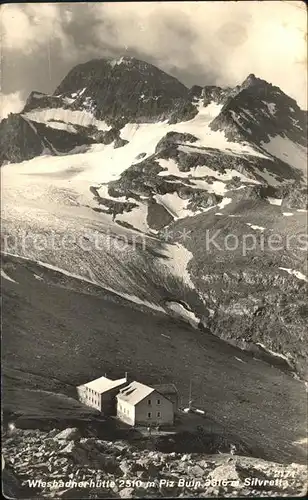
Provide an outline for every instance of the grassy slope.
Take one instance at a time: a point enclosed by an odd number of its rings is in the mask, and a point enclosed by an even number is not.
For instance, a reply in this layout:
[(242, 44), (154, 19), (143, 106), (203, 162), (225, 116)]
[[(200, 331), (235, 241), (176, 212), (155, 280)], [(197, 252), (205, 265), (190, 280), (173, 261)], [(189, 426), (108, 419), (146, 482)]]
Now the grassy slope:
[[(297, 461), (304, 460), (304, 451), (292, 443), (304, 437), (305, 419), (305, 394), (304, 385), (284, 373), (261, 362), (216, 338), (195, 330), (164, 315), (140, 308), (99, 289), (68, 278), (59, 279), (57, 274), (38, 267), (36, 273), (44, 276), (44, 281), (39, 281), (33, 277), (33, 265), (10, 258), (4, 258), (4, 269), (18, 284), (3, 279), (3, 333), (4, 399), (5, 407), (23, 413), (39, 412), (43, 396), (40, 391), (36, 402), (31, 398), (30, 409), (25, 396), (25, 381), (21, 371), (29, 372), (43, 378), (36, 377), (37, 388), (65, 393), (71, 395), (76, 385), (106, 373), (110, 376), (123, 376), (124, 371), (128, 371), (130, 376), (146, 383), (174, 382), (178, 387), (183, 404), (187, 404), (190, 376), (193, 381), (193, 394), (196, 406), (206, 409), (211, 417), (224, 425), (227, 431), (237, 434), (251, 446), (258, 446), (264, 449), (267, 456), (278, 461), (288, 460)], [(33, 389), (30, 376), (29, 388)], [(15, 371), (12, 379), (12, 369), (22, 370)], [(243, 362), (238, 361), (235, 357), (241, 358)]]

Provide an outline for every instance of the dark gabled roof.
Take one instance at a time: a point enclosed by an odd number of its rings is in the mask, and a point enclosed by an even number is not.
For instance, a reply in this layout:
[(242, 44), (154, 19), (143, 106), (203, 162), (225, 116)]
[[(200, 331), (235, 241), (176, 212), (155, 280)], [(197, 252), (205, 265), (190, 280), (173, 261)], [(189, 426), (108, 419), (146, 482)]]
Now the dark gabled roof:
[(176, 387), (174, 384), (170, 383), (171, 384), (165, 384), (153, 385), (152, 387), (158, 392), (163, 395), (172, 394), (178, 395), (178, 392)]

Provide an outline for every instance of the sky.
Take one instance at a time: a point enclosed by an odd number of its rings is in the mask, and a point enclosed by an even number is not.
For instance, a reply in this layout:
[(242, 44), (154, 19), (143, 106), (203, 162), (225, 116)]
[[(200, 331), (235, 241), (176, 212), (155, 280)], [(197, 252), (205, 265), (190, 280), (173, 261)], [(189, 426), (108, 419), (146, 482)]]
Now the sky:
[(304, 2), (290, 1), (246, 1), (234, 2), (229, 0), (218, 2), (113, 2), (14, 4), (1, 5), (0, 14), (1, 54), (1, 97), (0, 118), (6, 117), (9, 112), (20, 112), (31, 90), (52, 93), (71, 68), (77, 64), (95, 58), (107, 56), (118, 57), (124, 55), (133, 56), (153, 64), (176, 77), (187, 86), (204, 85), (234, 86), (240, 83), (251, 73), (279, 87), (296, 100), (301, 107), (307, 108), (307, 14)]

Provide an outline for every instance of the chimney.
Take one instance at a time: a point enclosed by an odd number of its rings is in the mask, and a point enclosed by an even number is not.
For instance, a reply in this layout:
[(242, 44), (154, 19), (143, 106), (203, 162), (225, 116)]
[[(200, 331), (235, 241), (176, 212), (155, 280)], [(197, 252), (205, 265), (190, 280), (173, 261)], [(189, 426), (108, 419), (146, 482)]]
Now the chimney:
[(125, 377), (127, 383), (128, 381), (128, 372), (125, 372)]

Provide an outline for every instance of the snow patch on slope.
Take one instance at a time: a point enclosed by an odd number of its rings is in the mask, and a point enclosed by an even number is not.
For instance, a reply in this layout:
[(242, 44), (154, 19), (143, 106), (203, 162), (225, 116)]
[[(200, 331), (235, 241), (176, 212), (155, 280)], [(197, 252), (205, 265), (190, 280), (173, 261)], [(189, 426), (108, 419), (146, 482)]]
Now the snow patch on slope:
[(131, 63), (131, 62), (130, 58), (125, 57), (121, 57), (117, 59), (113, 59), (109, 61), (108, 62), (111, 67), (114, 67), (122, 64), (126, 65), (130, 65)]
[(109, 126), (103, 121), (98, 120), (94, 117), (92, 113), (85, 111), (75, 110), (73, 111), (69, 109), (59, 108), (48, 108), (44, 109), (37, 109), (26, 113), (21, 116), (26, 117), (35, 122), (42, 123), (49, 126), (50, 122), (60, 121), (64, 125), (78, 125), (86, 127), (91, 125), (96, 126), (98, 130), (107, 131), (111, 129), (111, 126)]
[(182, 218), (196, 215), (196, 213), (188, 209), (187, 206), (189, 203), (188, 199), (185, 200), (179, 197), (178, 192), (168, 193), (163, 195), (157, 194), (153, 198), (160, 204), (172, 215), (175, 220)]
[(149, 228), (147, 222), (147, 218), (148, 208), (146, 204), (139, 203), (138, 206), (133, 208), (129, 211), (125, 211), (121, 214), (116, 215), (115, 220), (116, 222), (121, 221), (119, 222), (124, 222), (130, 224), (133, 228), (141, 231), (148, 234)]
[(269, 114), (271, 115), (275, 115), (276, 111), (276, 105), (273, 103), (269, 103), (265, 101), (262, 101), (264, 105), (265, 104), (267, 106)]
[(33, 275), (35, 279), (37, 279), (39, 281), (44, 281), (44, 279), (40, 276), (34, 273)]
[(179, 303), (177, 302), (171, 301), (166, 303), (168, 310), (172, 311), (173, 315), (182, 319), (183, 319), (195, 328), (197, 328), (200, 322), (196, 315), (190, 310)]
[(62, 130), (66, 131), (70, 133), (76, 134), (77, 132), (76, 128), (73, 125), (55, 121), (49, 121), (45, 124), (49, 127), (55, 129)]
[(281, 160), (302, 171), (307, 176), (307, 148), (290, 140), (289, 138), (278, 135), (274, 137), (271, 137), (269, 143), (261, 143), (262, 148), (272, 155)]
[(260, 230), (262, 233), (265, 229), (266, 228), (256, 225), (254, 225), (250, 223), (246, 223), (246, 225), (247, 225), (253, 229), (254, 230)]
[[(199, 165), (187, 171), (181, 171), (178, 166), (174, 159), (159, 159), (159, 163), (161, 167), (165, 169), (165, 170), (158, 173), (159, 176), (174, 175), (181, 178), (189, 178), (190, 176), (199, 177), (214, 177), (222, 181), (230, 181), (234, 176), (239, 177), (242, 181), (246, 182), (250, 182), (254, 184), (260, 184), (260, 182), (245, 175), (234, 169), (227, 169), (226, 168), (224, 172), (220, 172), (209, 167), (203, 165)], [(180, 146), (178, 150), (186, 150), (185, 147)], [(210, 154), (205, 151), (201, 152), (205, 154)]]
[(165, 244), (163, 251), (164, 251), (164, 258), (159, 258), (159, 262), (164, 266), (167, 267), (169, 272), (175, 276), (181, 278), (190, 288), (194, 289), (194, 285), (192, 281), (188, 272), (187, 268), (189, 261), (193, 258), (193, 254), (182, 245), (178, 243), (173, 244)]
[(296, 270), (292, 270), (291, 268), (287, 268), (279, 267), (279, 269), (284, 271), (288, 272), (288, 274), (295, 276), (297, 278), (306, 282), (308, 282), (308, 278), (302, 273), (301, 272)]
[[(158, 173), (158, 175), (163, 177), (171, 175), (179, 178), (183, 182), (186, 178), (189, 182), (188, 186), (204, 190), (210, 193), (214, 193), (219, 195), (223, 195), (230, 189), (226, 186), (226, 182), (230, 181), (234, 177), (240, 178), (242, 182), (245, 182), (253, 184), (260, 184), (260, 182), (250, 178), (234, 169), (228, 169), (223, 173), (214, 170), (206, 166), (198, 166), (188, 171), (181, 171), (174, 159), (159, 159), (159, 164), (164, 170)], [(210, 177), (210, 180), (196, 179), (199, 177)]]
[(225, 198), (216, 206), (219, 207), (221, 209), (222, 209), (226, 206), (232, 202), (232, 198)]
[(283, 182), (279, 180), (278, 180), (275, 175), (274, 175), (266, 169), (263, 169), (258, 172), (260, 176), (264, 178), (267, 183), (272, 186), (277, 186)]
[(284, 200), (280, 199), (271, 197), (268, 197), (267, 200), (268, 200), (270, 204), (280, 206), (282, 205), (282, 201)]
[(2, 268), (1, 270), (1, 277), (11, 282), (16, 283), (17, 283), (16, 281), (8, 276)]
[(259, 346), (265, 351), (272, 355), (272, 356), (281, 358), (288, 362), (288, 365), (290, 362), (290, 358), (285, 355), (278, 353), (275, 352), (270, 349), (263, 344), (258, 342), (256, 345)]
[(100, 197), (115, 201), (123, 202), (127, 202), (130, 201), (135, 203), (136, 201), (135, 199), (123, 196), (115, 197), (111, 196), (108, 191), (108, 183), (106, 184), (98, 185), (96, 188), (97, 191)]

